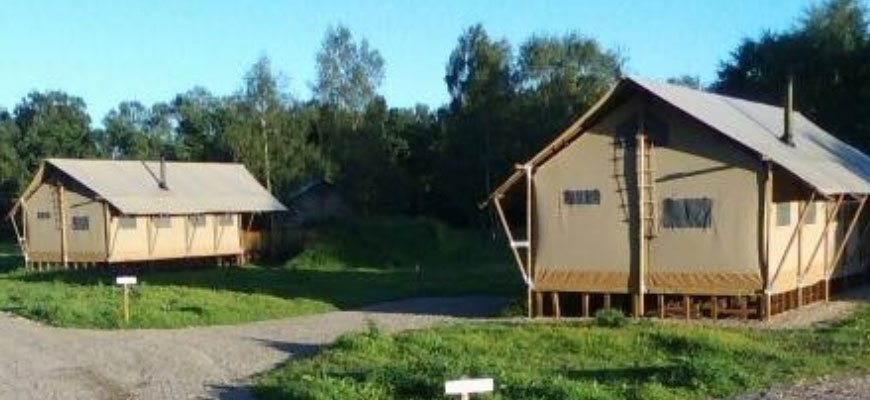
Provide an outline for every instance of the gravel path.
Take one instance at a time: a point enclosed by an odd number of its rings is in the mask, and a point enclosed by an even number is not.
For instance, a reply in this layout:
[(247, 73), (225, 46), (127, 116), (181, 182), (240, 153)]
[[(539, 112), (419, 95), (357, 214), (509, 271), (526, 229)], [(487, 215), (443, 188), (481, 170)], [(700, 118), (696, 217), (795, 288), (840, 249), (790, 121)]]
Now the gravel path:
[(244, 399), (251, 398), (244, 385), (247, 378), (254, 374), (271, 369), (292, 357), (309, 353), (331, 342), (344, 333), (363, 329), (370, 319), (389, 332), (420, 328), (455, 319), (492, 315), (504, 305), (505, 299), (480, 297), (460, 298), (423, 298), (384, 303), (359, 310), (338, 312), (242, 325), (166, 330), (102, 331), (52, 328), (6, 314), (0, 314), (0, 399), (180, 399), (201, 398)]

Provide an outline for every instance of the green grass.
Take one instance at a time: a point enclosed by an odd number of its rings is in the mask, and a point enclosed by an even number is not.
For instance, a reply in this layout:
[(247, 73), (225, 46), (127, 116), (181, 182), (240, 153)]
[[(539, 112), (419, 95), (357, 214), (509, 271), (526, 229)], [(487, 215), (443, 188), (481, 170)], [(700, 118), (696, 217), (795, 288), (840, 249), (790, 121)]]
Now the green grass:
[(607, 328), (588, 323), (480, 323), (455, 325), (388, 336), (373, 327), (362, 333), (347, 335), (319, 355), (288, 364), (254, 379), (254, 392), (260, 399), (426, 399), (443, 398), (443, 381), (464, 376), (495, 378), (496, 391), (490, 399), (696, 399), (727, 396), (798, 378), (848, 372), (862, 372), (870, 369), (870, 308), (864, 307), (849, 319), (824, 328), (787, 331), (758, 330), (649, 322), (633, 322), (621, 328)]
[(355, 307), (365, 304), (413, 296), (448, 295), (475, 293), (509, 294), (518, 290), (521, 284), (500, 243), (480, 233), (455, 230), (430, 220), (379, 218), (340, 224), (321, 231), (309, 247), (288, 262), (276, 266), (252, 265), (236, 268), (202, 268), (178, 270), (150, 270), (137, 272), (140, 283), (133, 291), (131, 320), (129, 325), (122, 324), (120, 313), (120, 290), (113, 284), (116, 271), (103, 269), (80, 271), (32, 272), (17, 268), (22, 263), (13, 246), (4, 243), (0, 249), (0, 309), (53, 325), (109, 329), (125, 327), (140, 328), (168, 328), (201, 325), (230, 324), (324, 312)]

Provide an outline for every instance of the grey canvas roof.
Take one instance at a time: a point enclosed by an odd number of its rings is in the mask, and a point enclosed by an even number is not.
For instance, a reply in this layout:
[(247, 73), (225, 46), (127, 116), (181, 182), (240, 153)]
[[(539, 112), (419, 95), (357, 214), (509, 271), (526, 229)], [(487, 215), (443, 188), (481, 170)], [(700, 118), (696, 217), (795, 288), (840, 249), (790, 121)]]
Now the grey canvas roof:
[(158, 185), (160, 166), (158, 161), (85, 160), (81, 159), (47, 159), (45, 163), (55, 167), (106, 200), (123, 214), (137, 215), (146, 214), (183, 214), (229, 212), (256, 212), (287, 211), (286, 207), (261, 186), (242, 164), (220, 163), (166, 162), (166, 171), (168, 190), (161, 189)]
[(783, 108), (674, 85), (629, 77), (630, 81), (703, 123), (775, 162), (824, 194), (851, 193), (870, 193), (870, 157), (826, 132), (798, 112), (793, 115), (793, 147), (779, 140), (783, 131)]
[[(823, 194), (870, 194), (870, 157), (826, 132), (798, 112), (794, 112), (792, 129), (794, 146), (789, 145), (780, 140), (783, 130), (784, 110), (778, 107), (670, 84), (630, 77), (623, 79), (590, 109), (547, 146), (528, 161), (527, 165), (540, 165), (586, 130), (595, 117), (607, 109), (606, 105), (621, 94), (634, 90), (642, 90), (678, 109), (689, 116), (787, 170)], [(523, 176), (523, 171), (518, 169), (493, 192), (489, 198), (502, 194)]]

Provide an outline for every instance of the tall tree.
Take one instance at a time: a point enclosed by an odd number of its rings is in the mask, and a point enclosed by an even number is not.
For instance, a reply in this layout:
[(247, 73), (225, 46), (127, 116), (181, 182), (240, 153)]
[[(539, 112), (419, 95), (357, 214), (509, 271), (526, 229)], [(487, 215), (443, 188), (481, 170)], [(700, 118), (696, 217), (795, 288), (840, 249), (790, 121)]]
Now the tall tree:
[(164, 103), (158, 103), (149, 108), (137, 101), (127, 101), (119, 104), (117, 108), (109, 112), (103, 121), (104, 127), (101, 140), (101, 151), (103, 156), (111, 158), (148, 159), (155, 159), (172, 156), (172, 109)]
[(445, 81), (451, 97), (448, 121), (448, 142), (441, 168), (444, 172), (439, 184), (447, 193), (439, 200), (444, 206), (444, 214), (465, 222), (473, 221), (477, 213), (473, 205), (493, 188), (494, 170), (508, 163), (498, 149), (505, 144), (511, 130), (512, 102), (516, 93), (511, 77), (512, 52), (506, 40), (492, 40), (481, 24), (469, 27), (460, 37), (447, 62)]
[(384, 60), (378, 51), (370, 47), (366, 39), (362, 39), (359, 43), (354, 42), (351, 31), (345, 26), (341, 25), (328, 29), (322, 43), (321, 48), (316, 57), (317, 71), (317, 77), (312, 89), (316, 99), (320, 104), (331, 106), (341, 110), (362, 113), (375, 97), (384, 77)]
[(16, 147), (26, 173), (33, 173), (45, 157), (90, 157), (96, 154), (96, 145), (91, 135), (90, 120), (83, 99), (58, 91), (30, 92), (14, 110), (14, 120), (20, 132), (20, 139)]

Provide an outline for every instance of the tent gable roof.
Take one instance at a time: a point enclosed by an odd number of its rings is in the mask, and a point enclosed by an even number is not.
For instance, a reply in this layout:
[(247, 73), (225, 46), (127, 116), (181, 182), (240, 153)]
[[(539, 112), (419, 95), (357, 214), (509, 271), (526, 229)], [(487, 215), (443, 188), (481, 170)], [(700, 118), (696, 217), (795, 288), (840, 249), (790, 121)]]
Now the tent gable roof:
[[(793, 114), (793, 146), (779, 140), (783, 129), (783, 108), (680, 86), (631, 77), (623, 79), (588, 111), (547, 146), (528, 161), (527, 165), (536, 166), (541, 165), (583, 133), (602, 113), (606, 113), (614, 102), (628, 94), (640, 92), (646, 93), (738, 143), (766, 159), (770, 160), (787, 170), (823, 194), (827, 195), (840, 193), (865, 194), (870, 193), (870, 157), (829, 134), (798, 112)], [(523, 175), (518, 169), (492, 195), (500, 195)]]
[(122, 213), (132, 215), (155, 214), (191, 214), (198, 213), (287, 211), (286, 207), (261, 186), (242, 164), (222, 163), (165, 162), (168, 190), (159, 187), (160, 161), (60, 159), (46, 159), (44, 164), (55, 168), (103, 198)]

